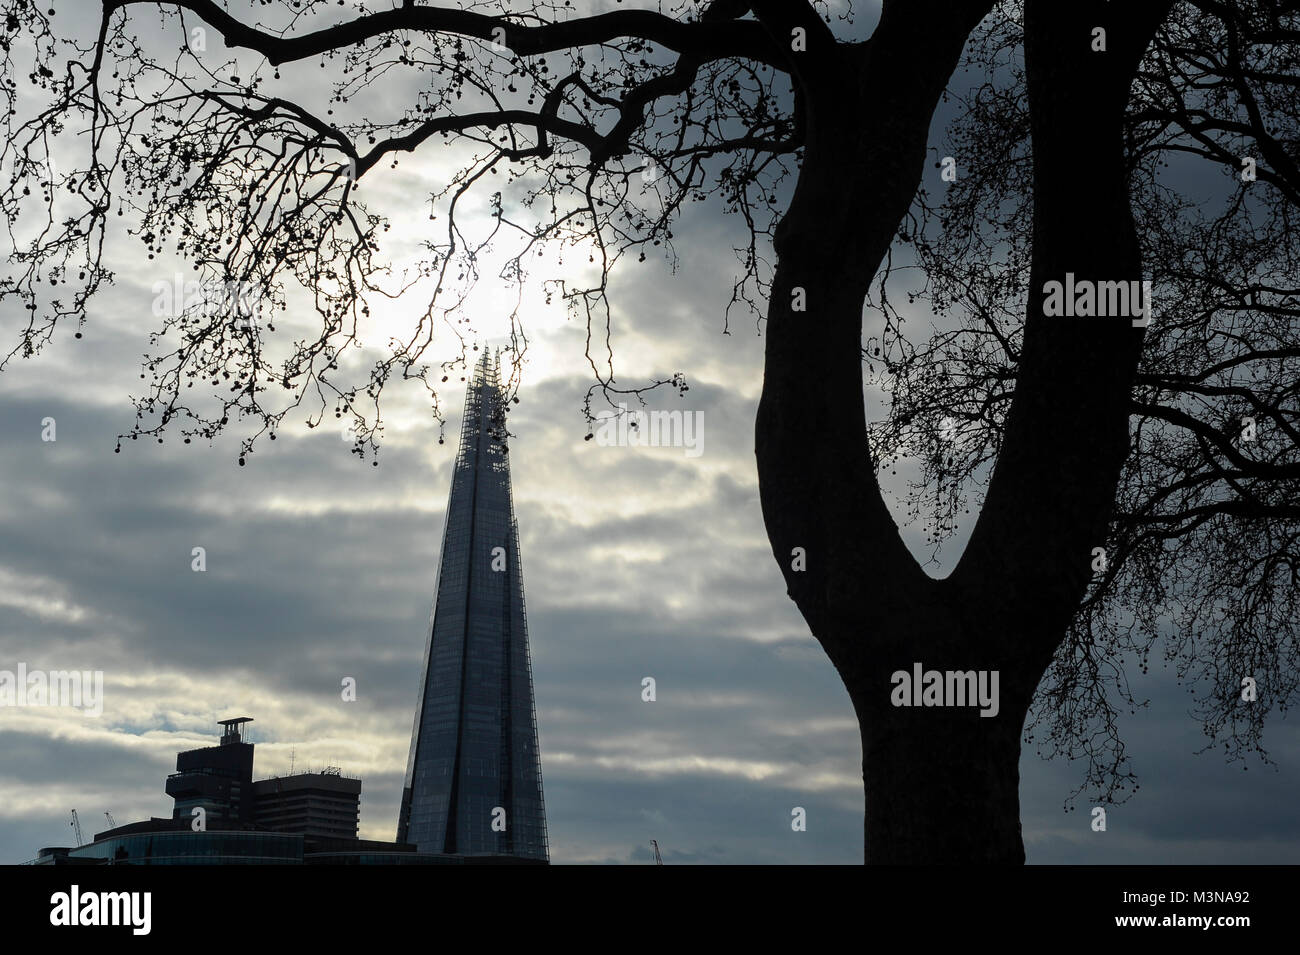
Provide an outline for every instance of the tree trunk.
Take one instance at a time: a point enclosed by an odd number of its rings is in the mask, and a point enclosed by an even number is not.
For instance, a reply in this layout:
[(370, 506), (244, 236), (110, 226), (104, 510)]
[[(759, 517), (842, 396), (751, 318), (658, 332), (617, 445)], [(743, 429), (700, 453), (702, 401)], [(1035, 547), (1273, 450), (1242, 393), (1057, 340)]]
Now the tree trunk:
[[(914, 594), (918, 605), (908, 616), (873, 632), (855, 670), (841, 669), (860, 724), (865, 802), (864, 859), (871, 864), (1023, 864), (1025, 857), (1019, 819), (1019, 778), (1020, 736), (1030, 701), (1049, 657), (1029, 652), (981, 619), (989, 607), (974, 600), (954, 601), (944, 595), (944, 582), (927, 579), (923, 592)], [(945, 694), (940, 705), (914, 705), (927, 702), (914, 683), (900, 688), (894, 674), (913, 678), (917, 671), (953, 675), (971, 674), (988, 692), (983, 699)]]
[(865, 800), (864, 857), (867, 864), (1024, 864), (1025, 854), (1021, 835), (1018, 792), (1019, 782), (1020, 732), (1024, 714), (1001, 712), (996, 718), (981, 717), (976, 709), (938, 707), (881, 712), (861, 722)]

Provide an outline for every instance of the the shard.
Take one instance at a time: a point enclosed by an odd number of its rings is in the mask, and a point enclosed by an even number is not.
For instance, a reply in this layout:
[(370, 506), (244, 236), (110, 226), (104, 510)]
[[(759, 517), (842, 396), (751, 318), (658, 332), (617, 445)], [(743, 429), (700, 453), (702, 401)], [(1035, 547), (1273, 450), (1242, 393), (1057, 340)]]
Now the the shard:
[(417, 851), (547, 862), (548, 847), (517, 526), (513, 506), (499, 358), (490, 361), (485, 351), (468, 386), (459, 448), (452, 479), (421, 692), (416, 714), (397, 834), (398, 841), (417, 845)]

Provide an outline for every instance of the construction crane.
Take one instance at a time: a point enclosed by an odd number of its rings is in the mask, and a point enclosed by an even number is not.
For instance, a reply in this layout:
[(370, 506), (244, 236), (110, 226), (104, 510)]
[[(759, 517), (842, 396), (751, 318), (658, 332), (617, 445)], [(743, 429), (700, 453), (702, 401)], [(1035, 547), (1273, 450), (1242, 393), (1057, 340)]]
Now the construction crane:
[(650, 840), (654, 851), (654, 863), (657, 865), (663, 865), (663, 862), (659, 847), (657, 840)]
[(71, 825), (74, 830), (76, 841), (78, 847), (82, 846), (84, 842), (83, 834), (76, 810), (74, 808), (71, 812)]
[(110, 828), (116, 828), (116, 824), (115, 820), (113, 816), (110, 811), (105, 811), (104, 814), (106, 817), (109, 824)]

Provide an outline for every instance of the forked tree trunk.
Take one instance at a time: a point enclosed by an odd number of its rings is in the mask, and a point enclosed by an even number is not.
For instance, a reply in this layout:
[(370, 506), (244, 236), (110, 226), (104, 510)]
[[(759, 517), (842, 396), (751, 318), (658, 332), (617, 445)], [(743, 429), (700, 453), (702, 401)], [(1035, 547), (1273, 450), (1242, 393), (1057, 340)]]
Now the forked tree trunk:
[[(1027, 42), (1035, 158), (1035, 235), (1028, 311), (1016, 393), (985, 504), (961, 561), (947, 580), (931, 580), (910, 555), (884, 501), (866, 440), (861, 357), (862, 301), (921, 180), (930, 117), (968, 34), (991, 4), (954, 2), (890, 4), (866, 47), (811, 52), (799, 77), (806, 146), (799, 184), (773, 242), (778, 257), (768, 314), (764, 388), (757, 413), (755, 445), (765, 525), (789, 593), (844, 680), (862, 728), (866, 861), (876, 863), (1023, 863), (1018, 800), (1020, 735), (1030, 700), (1088, 585), (1092, 547), (1103, 546), (1115, 488), (1128, 449), (1127, 408), (1142, 335), (1127, 322), (1045, 318), (1037, 289), (1068, 271), (1095, 282), (1141, 279), (1139, 249), (1128, 203), (1121, 125), (1129, 80), (1169, 2), (1136, 0), (1117, 10), (1099, 1), (1029, 0)], [(890, 674), (915, 666), (942, 671), (999, 671), (998, 716), (982, 718), (978, 706), (895, 707)], [(1099, 23), (1111, 28), (1107, 55), (1089, 51), (1090, 30)]]

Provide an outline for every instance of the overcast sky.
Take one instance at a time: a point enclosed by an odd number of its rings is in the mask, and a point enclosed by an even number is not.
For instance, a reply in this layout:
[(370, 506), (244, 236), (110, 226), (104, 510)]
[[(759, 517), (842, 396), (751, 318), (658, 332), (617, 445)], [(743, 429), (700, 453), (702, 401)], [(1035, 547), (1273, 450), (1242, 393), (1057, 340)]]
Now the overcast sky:
[[(444, 392), (448, 441), (443, 446), (419, 388), (392, 391), (379, 468), (357, 461), (339, 434), (288, 427), (238, 468), (238, 430), (213, 445), (133, 442), (114, 455), (115, 436), (130, 429), (156, 282), (171, 281), (177, 263), (144, 260), (133, 243), (118, 241), (110, 258), (118, 281), (97, 300), (81, 341), (67, 328), (45, 355), (0, 374), (0, 669), (100, 669), (106, 676), (102, 717), (53, 708), (0, 708), (0, 864), (29, 860), (41, 846), (70, 844), (69, 810), (77, 809), (88, 832), (105, 828), (105, 809), (120, 823), (171, 813), (162, 785), (178, 751), (215, 743), (216, 719), (251, 715), (256, 777), (331, 764), (362, 778), (362, 837), (393, 839), (418, 687), (464, 386)], [(652, 405), (702, 414), (703, 454), (586, 443), (581, 401), (592, 379), (582, 354), (585, 329), (530, 290), (523, 314), (532, 343), (511, 425), (513, 484), (520, 529), (552, 862), (646, 863), (656, 838), (668, 863), (853, 863), (862, 861), (862, 787), (856, 719), (837, 675), (788, 599), (762, 529), (753, 452), (753, 419), (761, 382), (763, 337), (750, 320), (722, 328), (739, 231), (712, 206), (699, 205), (677, 226), (679, 263), (631, 264), (617, 275), (615, 352), (626, 380), (685, 372), (690, 392), (658, 396)], [(1080, 781), (1080, 766), (1022, 759), (1022, 822), (1030, 863), (1300, 862), (1300, 826), (1293, 802), (1300, 787), (1300, 737), (1294, 724), (1276, 723), (1265, 738), (1279, 767), (1226, 765), (1216, 753), (1194, 755), (1204, 741), (1172, 676), (1155, 664), (1149, 676), (1134, 675), (1134, 695), (1151, 706), (1122, 722), (1142, 790), (1109, 813), (1106, 833), (1091, 832), (1086, 798), (1062, 811)], [(397, 263), (413, 255), (427, 222), (409, 200), (436, 185), (443, 160), (436, 147), (366, 184), (366, 196), (394, 220), (387, 251)], [(477, 329), (491, 345), (502, 344), (508, 297), (488, 282), (473, 305)], [(401, 303), (379, 318), (398, 326), (419, 303)], [(807, 832), (791, 831), (791, 808), (807, 808)], [(340, 680), (355, 677), (358, 701), (341, 701)], [(8, 341), (18, 313), (6, 303), (0, 322)], [(193, 547), (206, 548), (207, 572), (191, 571)], [(657, 680), (657, 701), (641, 701), (643, 677)], [(55, 418), (58, 440), (42, 441), (42, 419)], [(915, 554), (924, 553), (919, 528), (904, 529)]]

